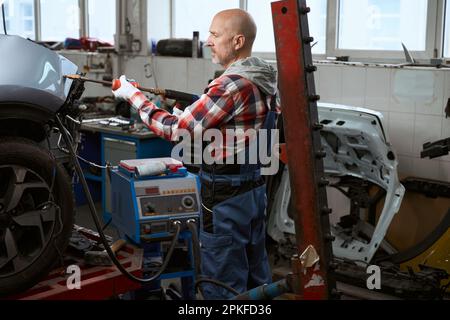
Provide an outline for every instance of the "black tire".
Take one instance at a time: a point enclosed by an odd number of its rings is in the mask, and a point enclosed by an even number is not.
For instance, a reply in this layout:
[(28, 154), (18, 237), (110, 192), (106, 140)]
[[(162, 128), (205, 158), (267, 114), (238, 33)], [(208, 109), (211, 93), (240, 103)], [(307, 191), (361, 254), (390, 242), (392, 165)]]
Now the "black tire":
[(4, 139), (0, 138), (0, 296), (6, 296), (22, 292), (33, 286), (49, 273), (52, 268), (61, 262), (62, 254), (67, 246), (74, 222), (74, 202), (71, 181), (65, 170), (58, 164), (48, 150), (43, 150), (33, 142), (22, 138), (12, 138)]

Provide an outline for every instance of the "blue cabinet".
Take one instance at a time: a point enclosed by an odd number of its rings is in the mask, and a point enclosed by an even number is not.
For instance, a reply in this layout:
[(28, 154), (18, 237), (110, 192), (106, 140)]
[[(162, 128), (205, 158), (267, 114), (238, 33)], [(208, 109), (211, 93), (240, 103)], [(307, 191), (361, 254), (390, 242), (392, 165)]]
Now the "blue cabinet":
[[(101, 165), (100, 138), (100, 133), (96, 132), (89, 132), (81, 131), (80, 136), (81, 140), (78, 149), (78, 156), (90, 162)], [(102, 198), (102, 169), (94, 167), (79, 159), (80, 165), (82, 167), (87, 184), (94, 202), (100, 202)], [(87, 204), (87, 199), (81, 184), (79, 181), (75, 180), (74, 187), (75, 198), (77, 206), (82, 206)]]

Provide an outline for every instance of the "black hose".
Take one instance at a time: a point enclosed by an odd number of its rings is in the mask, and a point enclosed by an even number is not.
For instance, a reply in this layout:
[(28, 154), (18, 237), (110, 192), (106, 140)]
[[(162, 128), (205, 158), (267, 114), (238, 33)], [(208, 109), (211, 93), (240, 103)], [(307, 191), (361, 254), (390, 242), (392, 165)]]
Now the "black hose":
[(147, 284), (157, 279), (166, 268), (171, 258), (181, 230), (180, 221), (175, 221), (174, 223), (176, 230), (172, 241), (163, 264), (158, 272), (150, 278), (144, 278), (146, 279), (139, 278), (127, 271), (117, 259), (115, 255), (112, 251), (105, 236), (96, 212), (95, 206), (84, 175), (72, 145), (67, 131), (58, 115), (56, 115), (56, 121), (68, 150), (73, 160), (76, 171), (81, 183), (89, 205), (91, 215), (93, 219), (103, 245), (111, 260), (121, 273), (128, 277), (129, 279), (143, 284)]
[(165, 94), (163, 95), (167, 98), (185, 102), (191, 104), (198, 100), (200, 98), (197, 95), (183, 92), (173, 90), (165, 89)]
[[(192, 237), (192, 245), (194, 260), (195, 273), (195, 277), (196, 279), (200, 277), (201, 277), (201, 263), (200, 244), (197, 231), (196, 222), (195, 220), (191, 219), (186, 222), (188, 223), (187, 224), (188, 228), (191, 233)], [(199, 288), (201, 294), (203, 298), (204, 296), (203, 290), (201, 286), (199, 286)], [(195, 288), (195, 292), (197, 292), (197, 288)]]
[(110, 218), (108, 222), (102, 227), (102, 231), (106, 231), (104, 230), (111, 224), (112, 220), (112, 218)]
[(194, 258), (194, 265), (195, 269), (196, 277), (199, 277), (201, 274), (201, 264), (200, 247), (196, 224), (195, 220), (191, 219), (187, 221), (188, 230), (189, 229), (190, 230), (192, 237), (193, 254)]
[(220, 281), (208, 278), (201, 277), (195, 281), (195, 289), (196, 291), (200, 284), (205, 283), (205, 282), (214, 284), (223, 288), (224, 288), (232, 293), (237, 296), (237, 295), (241, 294), (238, 291), (222, 282), (220, 282)]
[(7, 35), (6, 20), (5, 16), (5, 12), (4, 3), (2, 5), (2, 16), (3, 22), (4, 34)]

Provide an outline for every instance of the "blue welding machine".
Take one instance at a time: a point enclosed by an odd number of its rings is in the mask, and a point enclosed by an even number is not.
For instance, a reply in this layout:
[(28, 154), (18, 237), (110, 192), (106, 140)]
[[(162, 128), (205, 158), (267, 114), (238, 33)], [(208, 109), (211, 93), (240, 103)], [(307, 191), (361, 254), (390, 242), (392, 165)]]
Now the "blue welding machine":
[(173, 221), (177, 220), (183, 223), (190, 219), (195, 219), (198, 223), (201, 209), (200, 194), (200, 185), (198, 177), (188, 172), (181, 162), (171, 158), (121, 160), (118, 169), (111, 171), (112, 209), (112, 221), (121, 233), (138, 244), (154, 239), (168, 237), (173, 230)]

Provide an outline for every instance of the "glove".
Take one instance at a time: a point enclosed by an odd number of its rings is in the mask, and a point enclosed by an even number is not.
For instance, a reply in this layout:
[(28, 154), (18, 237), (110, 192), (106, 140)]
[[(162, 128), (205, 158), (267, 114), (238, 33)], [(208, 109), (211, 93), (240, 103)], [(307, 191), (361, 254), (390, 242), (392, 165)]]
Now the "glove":
[(140, 91), (135, 87), (126, 79), (125, 75), (123, 75), (119, 78), (120, 82), (120, 87), (115, 90), (112, 90), (112, 91), (114, 95), (117, 99), (122, 99), (128, 101), (130, 100), (133, 95)]
[(172, 113), (174, 113), (172, 114), (178, 116), (181, 115), (183, 112), (183, 110), (179, 109), (176, 105), (173, 109)]

